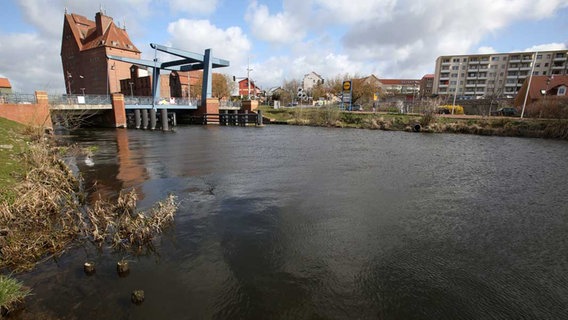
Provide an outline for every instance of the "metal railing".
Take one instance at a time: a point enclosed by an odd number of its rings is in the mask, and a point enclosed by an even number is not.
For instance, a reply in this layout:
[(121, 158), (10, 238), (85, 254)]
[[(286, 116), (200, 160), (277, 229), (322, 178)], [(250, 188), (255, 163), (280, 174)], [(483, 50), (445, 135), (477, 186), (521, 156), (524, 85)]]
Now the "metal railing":
[(68, 94), (70, 95), (65, 94), (63, 95), (49, 95), (48, 98), (50, 104), (55, 105), (106, 105), (111, 104), (111, 97), (108, 95), (92, 95)]
[[(174, 105), (181, 106), (188, 105), (195, 106), (200, 104), (200, 100), (194, 99), (180, 98), (174, 97), (176, 98), (158, 98), (156, 104), (159, 105)], [(152, 105), (152, 96), (124, 96), (125, 105)]]
[(220, 100), (219, 107), (220, 108), (241, 108), (241, 101), (236, 101)]
[(10, 93), (6, 93), (4, 94), (0, 94), (0, 104), (36, 104), (37, 102), (35, 94)]

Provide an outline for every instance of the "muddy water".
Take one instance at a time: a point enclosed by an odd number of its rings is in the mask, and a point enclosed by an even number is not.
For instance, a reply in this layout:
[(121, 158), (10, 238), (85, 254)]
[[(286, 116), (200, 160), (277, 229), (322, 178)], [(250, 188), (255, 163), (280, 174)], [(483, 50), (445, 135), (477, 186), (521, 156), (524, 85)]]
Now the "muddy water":
[[(36, 294), (29, 299), (27, 314), (45, 318), (86, 319), (568, 319), (568, 143), (560, 141), (495, 137), (278, 126), (260, 128), (178, 127), (176, 134), (131, 130), (85, 131), (68, 139), (85, 146), (99, 146), (92, 163), (79, 158), (75, 163), (89, 185), (98, 182), (92, 192), (111, 198), (122, 188), (135, 188), (141, 196), (140, 207), (145, 207), (173, 192), (182, 202), (174, 224), (156, 240), (156, 252), (139, 257), (94, 250), (91, 246), (74, 248), (55, 261), (47, 261), (31, 273), (19, 276)], [(131, 260), (131, 274), (123, 279), (117, 276), (115, 263), (122, 258)], [(146, 301), (138, 307), (130, 302), (130, 293), (137, 288), (145, 291)], [(82, 272), (82, 265), (87, 259), (97, 262), (97, 273), (89, 277)]]

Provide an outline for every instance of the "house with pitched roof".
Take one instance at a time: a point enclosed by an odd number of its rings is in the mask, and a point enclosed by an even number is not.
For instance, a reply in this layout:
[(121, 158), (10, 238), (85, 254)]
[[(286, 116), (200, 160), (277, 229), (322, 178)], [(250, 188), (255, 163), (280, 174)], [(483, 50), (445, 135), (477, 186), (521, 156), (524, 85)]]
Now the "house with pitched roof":
[[(568, 99), (568, 75), (553, 75), (551, 76), (532, 76), (532, 80), (530, 80), (530, 89), (529, 86), (529, 81), (530, 77), (525, 80), (514, 101), (514, 106), (519, 107), (523, 105), (525, 100), (525, 95), (527, 98), (527, 106), (543, 99)], [(528, 95), (527, 94), (527, 89), (529, 90)]]
[(12, 89), (11, 84), (8, 78), (0, 78), (0, 94), (7, 94), (12, 93)]
[(102, 12), (97, 12), (94, 20), (90, 20), (83, 16), (73, 13), (69, 14), (65, 12), (64, 18), (61, 48), (61, 57), (66, 90), (68, 94), (107, 94), (121, 91), (119, 79), (130, 78), (131, 64), (119, 61), (108, 61), (107, 55), (120, 56), (139, 59), (141, 53), (130, 39), (124, 26), (121, 28), (116, 25), (111, 17), (107, 16)]

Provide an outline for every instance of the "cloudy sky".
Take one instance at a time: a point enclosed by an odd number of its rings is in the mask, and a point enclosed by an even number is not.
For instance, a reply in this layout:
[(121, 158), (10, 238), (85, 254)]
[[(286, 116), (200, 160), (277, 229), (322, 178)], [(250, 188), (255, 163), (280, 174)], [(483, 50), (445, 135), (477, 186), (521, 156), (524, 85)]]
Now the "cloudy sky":
[(425, 74), (433, 72), (436, 58), (441, 55), (535, 50), (564, 49), (568, 47), (568, 0), (279, 0), (2, 0), (0, 15), (0, 77), (8, 77), (15, 91), (27, 93), (36, 90), (63, 92), (65, 84), (61, 66), (60, 51), (64, 11), (80, 14), (92, 20), (101, 7), (116, 23), (126, 27), (131, 39), (142, 52), (143, 58), (153, 58), (154, 53), (148, 44), (157, 43), (200, 53), (207, 48), (212, 48), (214, 56), (231, 61), (231, 67), (216, 70), (226, 74), (244, 77), (250, 64), (252, 79), (265, 89), (280, 85), (284, 80), (301, 79), (307, 72), (314, 71), (328, 79), (341, 74), (364, 75), (374, 74), (380, 78), (420, 78)]

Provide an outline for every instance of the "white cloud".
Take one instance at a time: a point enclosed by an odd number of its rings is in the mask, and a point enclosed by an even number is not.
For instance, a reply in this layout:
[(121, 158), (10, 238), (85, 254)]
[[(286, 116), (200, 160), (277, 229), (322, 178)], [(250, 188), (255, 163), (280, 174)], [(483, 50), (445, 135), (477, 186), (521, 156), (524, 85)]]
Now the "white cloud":
[(302, 24), (295, 20), (295, 15), (286, 11), (271, 15), (267, 6), (258, 4), (257, 1), (252, 1), (249, 5), (244, 19), (249, 23), (252, 33), (258, 38), (265, 41), (282, 44), (295, 42), (300, 40), (305, 36), (306, 32), (303, 28)]
[(214, 12), (217, 8), (219, 4), (219, 0), (169, 0), (169, 4), (172, 11), (180, 11), (192, 14), (210, 14)]
[(563, 43), (548, 43), (550, 44), (546, 44), (536, 45), (531, 47), (524, 50), (518, 50), (521, 51), (546, 51), (561, 50), (565, 50), (568, 48), (567, 44)]
[(496, 53), (496, 51), (493, 47), (487, 46), (483, 46), (478, 48), (477, 53), (482, 54), (489, 54)]
[(5, 77), (9, 78), (14, 91), (25, 93), (32, 93), (36, 90), (44, 90), (49, 93), (56, 92), (62, 92), (64, 89), (64, 80), (62, 74), (62, 70), (59, 53), (59, 47), (53, 45), (49, 42), (35, 34), (20, 34), (0, 35), (0, 66)]
[(235, 72), (236, 68), (246, 62), (251, 47), (251, 43), (239, 27), (230, 27), (226, 29), (219, 28), (213, 25), (207, 20), (193, 20), (181, 19), (174, 22), (170, 23), (167, 30), (170, 36), (169, 44), (173, 47), (197, 53), (203, 53), (205, 49), (211, 48), (213, 52), (213, 56), (223, 59), (229, 60), (231, 64), (230, 68), (219, 69), (219, 73), (228, 73), (231, 71)]

